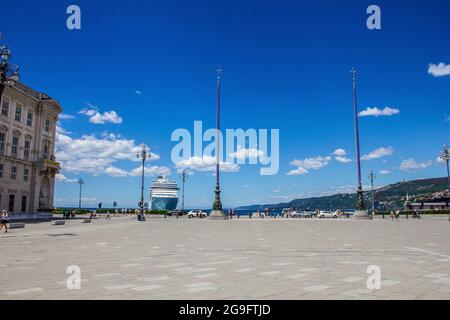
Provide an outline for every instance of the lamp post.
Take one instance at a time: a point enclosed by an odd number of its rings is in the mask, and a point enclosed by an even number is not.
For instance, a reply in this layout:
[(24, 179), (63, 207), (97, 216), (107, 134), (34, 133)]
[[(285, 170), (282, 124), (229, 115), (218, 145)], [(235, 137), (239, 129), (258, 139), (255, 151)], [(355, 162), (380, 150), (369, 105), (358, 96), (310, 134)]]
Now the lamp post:
[(187, 179), (186, 169), (183, 169), (182, 173), (180, 175), (182, 182), (182, 212), (184, 215), (184, 207), (185, 191), (184, 193), (185, 187), (185, 183)]
[(353, 217), (357, 219), (371, 219), (365, 207), (363, 194), (361, 182), (361, 171), (360, 156), (359, 133), (358, 119), (357, 98), (357, 80), (356, 76), (357, 74), (356, 70), (352, 67), (351, 74), (352, 72), (353, 83), (354, 105), (355, 136), (356, 147), (357, 165), (358, 178), (357, 185), (357, 206), (356, 211)]
[(82, 187), (84, 184), (84, 180), (80, 178), (80, 180), (79, 178), (77, 182), (79, 185), (79, 209), (81, 209), (82, 205)]
[(148, 147), (144, 144), (140, 145), (140, 149), (137, 153), (137, 158), (142, 160), (142, 165), (141, 186), (141, 199), (139, 204), (141, 212), (139, 216), (138, 215), (138, 220), (144, 219), (144, 185), (145, 163), (146, 159), (150, 158), (151, 156), (148, 150)]
[(217, 106), (216, 121), (217, 125), (216, 134), (217, 132), (216, 141), (216, 178), (215, 199), (212, 211), (209, 217), (212, 219), (225, 219), (226, 217), (222, 209), (222, 205), (220, 197), (221, 192), (220, 189), (220, 105), (221, 83), (221, 75), (222, 71), (220, 67), (216, 68), (217, 76)]
[(3, 45), (5, 46), (0, 47), (0, 101), (1, 101), (4, 90), (6, 86), (14, 86), (18, 82), (20, 78), (19, 71), (19, 66), (10, 64), (11, 53), (7, 45)]
[(371, 183), (371, 188), (372, 206), (372, 216), (373, 216), (375, 212), (374, 197), (374, 180), (376, 179), (376, 175), (372, 169), (368, 176)]
[(447, 173), (448, 185), (447, 195), (448, 195), (450, 201), (450, 178), (449, 163), (450, 155), (449, 146), (446, 144), (444, 144), (443, 149), (441, 152), (440, 157), (446, 164)]

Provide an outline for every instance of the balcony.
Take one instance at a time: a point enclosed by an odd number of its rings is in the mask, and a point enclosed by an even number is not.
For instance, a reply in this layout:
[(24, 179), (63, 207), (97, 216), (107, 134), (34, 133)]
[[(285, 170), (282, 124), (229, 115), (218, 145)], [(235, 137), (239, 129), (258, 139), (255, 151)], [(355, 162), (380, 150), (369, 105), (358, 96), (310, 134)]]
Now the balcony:
[(41, 159), (39, 162), (39, 171), (44, 172), (48, 172), (54, 174), (58, 174), (60, 171), (61, 166), (60, 162), (59, 162), (52, 160), (45, 159)]

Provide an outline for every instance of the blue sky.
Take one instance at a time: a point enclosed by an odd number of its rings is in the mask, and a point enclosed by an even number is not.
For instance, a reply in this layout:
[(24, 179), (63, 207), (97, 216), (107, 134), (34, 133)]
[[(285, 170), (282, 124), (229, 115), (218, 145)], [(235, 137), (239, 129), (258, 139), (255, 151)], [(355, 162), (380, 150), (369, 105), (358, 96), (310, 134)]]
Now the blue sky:
[[(193, 129), (194, 120), (201, 120), (206, 129), (215, 126), (216, 65), (223, 68), (222, 97), (222, 127), (227, 128), (280, 128), (280, 169), (277, 175), (260, 177), (258, 165), (240, 165), (238, 172), (223, 172), (222, 177), (223, 202), (225, 207), (258, 203), (275, 203), (301, 197), (314, 196), (354, 190), (356, 182), (356, 166), (355, 159), (351, 67), (358, 68), (359, 111), (376, 108), (392, 115), (360, 117), (361, 153), (372, 159), (362, 161), (363, 185), (368, 186), (367, 175), (372, 168), (377, 174), (377, 186), (408, 179), (444, 176), (444, 167), (435, 160), (443, 144), (449, 140), (450, 89), (450, 44), (447, 40), (450, 26), (448, 1), (344, 1), (221, 1), (77, 1), (11, 1), (3, 3), (0, 15), (0, 29), (14, 56), (14, 62), (20, 65), (23, 82), (54, 97), (62, 104), (66, 117), (60, 120), (57, 147), (63, 170), (56, 187), (55, 205), (77, 205), (78, 187), (74, 180), (82, 176), (85, 182), (85, 205), (95, 205), (100, 201), (109, 207), (115, 199), (123, 206), (135, 206), (139, 197), (140, 178), (132, 173), (140, 164), (133, 160), (135, 147), (143, 142), (150, 146), (156, 158), (149, 162), (149, 173), (169, 173), (172, 180), (179, 181), (177, 170), (170, 156), (175, 143), (170, 141), (171, 132), (178, 128)], [(208, 207), (212, 205), (215, 179), (212, 172), (200, 172), (194, 167), (187, 183), (186, 205), (190, 207)], [(66, 8), (71, 4), (79, 5), (82, 13), (82, 29), (71, 31), (66, 28)], [(382, 30), (368, 30), (366, 8), (375, 3), (381, 8)], [(430, 74), (429, 64), (443, 64)], [(345, 158), (337, 161), (333, 152), (342, 149), (338, 154)], [(153, 177), (148, 176), (146, 182), (148, 187)]]

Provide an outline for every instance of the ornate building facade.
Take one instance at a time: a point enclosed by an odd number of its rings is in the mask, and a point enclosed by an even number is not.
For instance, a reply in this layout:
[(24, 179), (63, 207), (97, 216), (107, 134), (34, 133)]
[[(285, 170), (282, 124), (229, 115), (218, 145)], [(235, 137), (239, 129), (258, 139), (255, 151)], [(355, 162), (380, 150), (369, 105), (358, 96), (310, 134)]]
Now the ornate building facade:
[(46, 95), (35, 91), (20, 82), (13, 86), (6, 86), (0, 101), (0, 209), (6, 209), (10, 213), (23, 213), (30, 214), (53, 209), (53, 203), (55, 183), (55, 175), (60, 171), (60, 164), (56, 162), (54, 154), (55, 150), (56, 122), (62, 109), (58, 102)]

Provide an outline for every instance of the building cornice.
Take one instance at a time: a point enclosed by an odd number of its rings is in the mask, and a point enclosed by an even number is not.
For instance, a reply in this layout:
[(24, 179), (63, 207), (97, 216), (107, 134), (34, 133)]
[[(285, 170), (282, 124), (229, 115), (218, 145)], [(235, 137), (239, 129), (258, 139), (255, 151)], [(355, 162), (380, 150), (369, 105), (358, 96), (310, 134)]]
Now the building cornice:
[(13, 86), (8, 86), (7, 88), (11, 89), (33, 100), (37, 103), (44, 103), (48, 105), (49, 107), (53, 107), (59, 114), (63, 111), (62, 106), (59, 104), (60, 103), (46, 94), (38, 92), (32, 89), (24, 84), (20, 82), (18, 83), (17, 83)]

